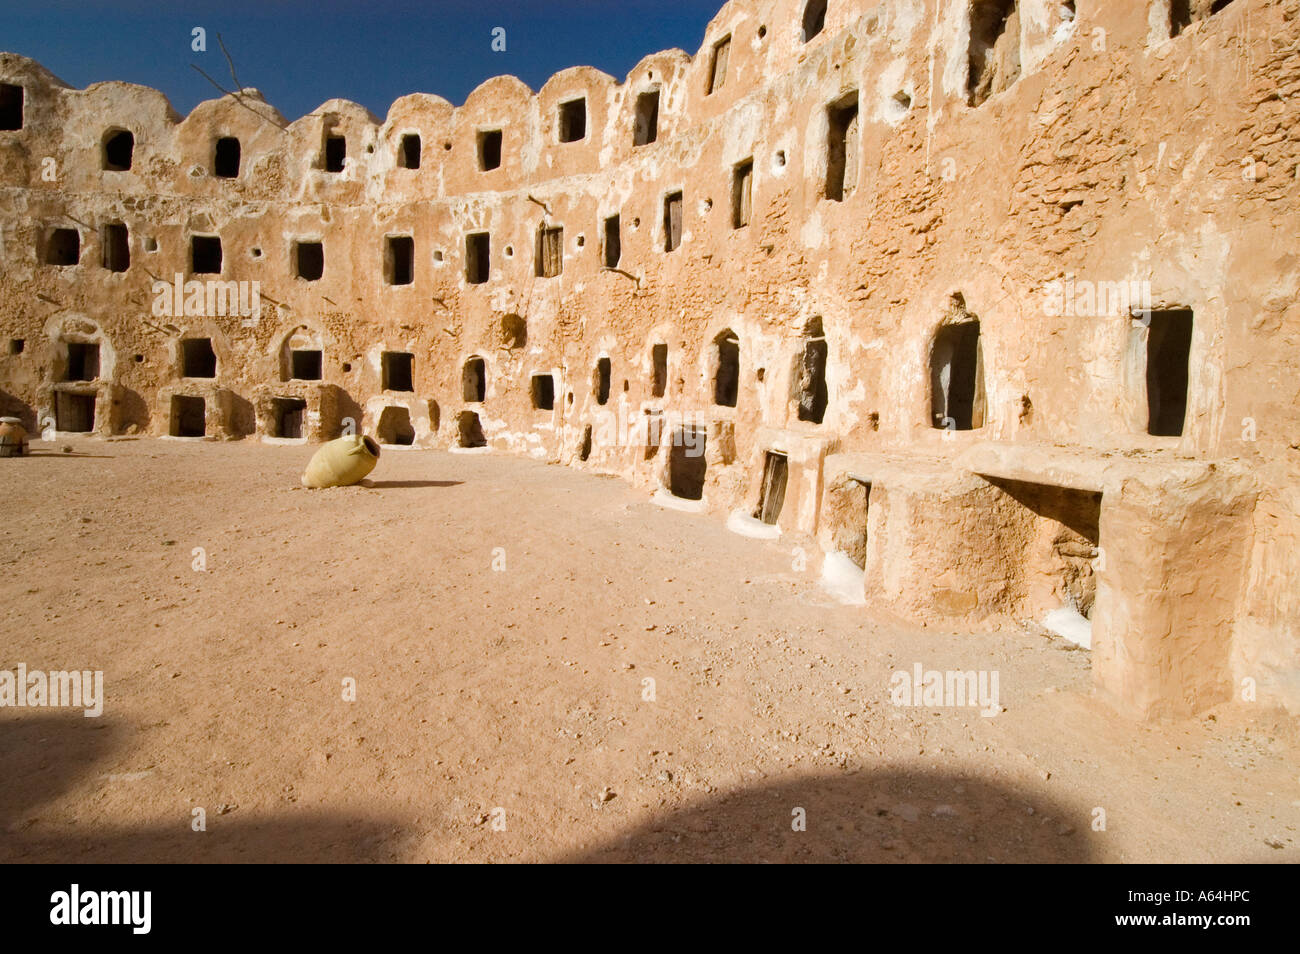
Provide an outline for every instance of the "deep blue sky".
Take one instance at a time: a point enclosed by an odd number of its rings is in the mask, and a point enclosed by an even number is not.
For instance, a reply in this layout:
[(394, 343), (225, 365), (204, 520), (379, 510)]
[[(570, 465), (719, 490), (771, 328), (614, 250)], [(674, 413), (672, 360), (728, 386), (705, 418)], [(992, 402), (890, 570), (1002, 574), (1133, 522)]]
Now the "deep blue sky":
[[(536, 91), (551, 74), (569, 66), (590, 64), (621, 80), (644, 55), (677, 46), (693, 55), (702, 43), (704, 28), (723, 0), (313, 0), (116, 0), (0, 0), (0, 49), (34, 58), (70, 85), (81, 87), (103, 80), (123, 80), (158, 88), (183, 116), (200, 101), (221, 94), (189, 66), (193, 62), (228, 89), (233, 85), (215, 36), (219, 31), (232, 55), (242, 84), (256, 88), (291, 121), (338, 96), (361, 103), (382, 119), (393, 100), (410, 92), (437, 93), (458, 106), (483, 79), (504, 73), (516, 75)], [(191, 52), (191, 29), (206, 27), (208, 52)], [(507, 30), (507, 52), (491, 51), (491, 30), (498, 25)]]

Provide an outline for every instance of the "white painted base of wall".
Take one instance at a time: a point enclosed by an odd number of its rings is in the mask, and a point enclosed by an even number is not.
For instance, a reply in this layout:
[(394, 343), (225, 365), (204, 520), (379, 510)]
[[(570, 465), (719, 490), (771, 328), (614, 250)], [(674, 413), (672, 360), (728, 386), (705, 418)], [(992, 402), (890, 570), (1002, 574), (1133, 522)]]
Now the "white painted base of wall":
[(696, 501), (688, 500), (674, 496), (663, 489), (659, 489), (651, 496), (651, 502), (660, 507), (692, 513), (707, 513), (707, 498)]
[(1042, 623), (1051, 632), (1084, 649), (1091, 649), (1092, 630), (1090, 621), (1072, 607), (1063, 607), (1047, 614)]
[(839, 552), (827, 553), (824, 559), (819, 583), (824, 590), (845, 605), (865, 605), (867, 601), (864, 592), (864, 571), (855, 564), (846, 554)]
[(742, 536), (758, 539), (776, 539), (780, 537), (782, 532), (779, 525), (769, 525), (741, 510), (733, 510), (729, 516), (726, 523), (727, 529)]

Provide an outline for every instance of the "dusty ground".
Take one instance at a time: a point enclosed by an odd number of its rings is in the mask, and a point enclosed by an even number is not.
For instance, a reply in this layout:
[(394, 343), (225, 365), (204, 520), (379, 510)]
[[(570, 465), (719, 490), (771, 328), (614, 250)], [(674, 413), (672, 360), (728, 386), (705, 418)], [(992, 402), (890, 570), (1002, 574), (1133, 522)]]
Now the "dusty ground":
[[(1300, 743), (1294, 718), (1241, 704), (1196, 720), (1157, 728), (1129, 724), (1089, 697), (1088, 656), (1029, 627), (990, 637), (873, 623), (862, 610), (836, 605), (792, 559), (793, 542), (748, 540), (726, 531), (720, 519), (659, 509), (622, 482), (503, 456), (386, 451), (369, 488), (306, 492), (296, 482), (312, 448), (241, 444), (74, 440), (72, 456), (36, 443), (37, 457), (0, 461), (5, 486), (0, 508), (0, 668), (104, 669), (107, 701), (99, 720), (66, 710), (0, 709), (0, 861), (368, 860), (445, 861), (665, 860), (1300, 861)], [(888, 701), (889, 673), (919, 661), (928, 669), (998, 669), (1004, 713), (988, 719), (969, 709), (901, 709)], [(207, 831), (191, 831), (193, 808), (206, 809)], [(343, 679), (356, 679), (356, 702), (343, 700)], [(806, 810), (807, 831), (791, 830), (796, 808)], [(194, 570), (196, 547), (206, 551), (207, 570)], [(1105, 809), (1105, 831), (1094, 830), (1095, 808)]]

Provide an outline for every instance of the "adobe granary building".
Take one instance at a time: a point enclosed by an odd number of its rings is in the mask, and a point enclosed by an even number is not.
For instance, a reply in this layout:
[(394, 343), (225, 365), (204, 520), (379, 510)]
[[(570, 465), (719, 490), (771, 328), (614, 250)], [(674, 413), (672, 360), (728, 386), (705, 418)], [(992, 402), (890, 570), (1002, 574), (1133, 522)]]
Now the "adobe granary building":
[(390, 445), (492, 449), (622, 476), (667, 502), (775, 526), (793, 543), (818, 541), (833, 566), (854, 567), (868, 613), (888, 613), (974, 632), (1066, 608), (1090, 619), (1096, 686), (1119, 707), (1144, 717), (1179, 717), (1239, 697), (1300, 708), (1300, 260), (1290, 245), (1300, 229), (1300, 0), (752, 0), (723, 6), (694, 57), (677, 50), (648, 55), (622, 82), (588, 67), (562, 71), (535, 93), (510, 76), (485, 81), (460, 108), (425, 93), (401, 97), (383, 119), (339, 99), (290, 124), (254, 90), (204, 103), (182, 118), (157, 91), (114, 81), (74, 90), (25, 57), (0, 55), (0, 411), (61, 432), (319, 441), (356, 426)]

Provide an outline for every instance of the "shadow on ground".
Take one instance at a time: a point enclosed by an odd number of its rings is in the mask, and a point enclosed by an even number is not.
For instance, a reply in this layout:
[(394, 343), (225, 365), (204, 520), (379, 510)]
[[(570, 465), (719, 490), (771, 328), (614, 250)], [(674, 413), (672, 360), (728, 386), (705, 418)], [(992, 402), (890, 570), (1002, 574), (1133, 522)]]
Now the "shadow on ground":
[(89, 459), (112, 460), (116, 458), (112, 455), (87, 453), (74, 451), (70, 452), (63, 452), (59, 450), (30, 448), (27, 454), (20, 457), (6, 458), (10, 460), (19, 460), (37, 458)]
[(462, 485), (464, 481), (414, 480), (398, 480), (396, 481), (368, 481), (362, 485), (371, 489), (425, 488), (430, 487), (438, 488), (458, 486)]
[(397, 819), (307, 811), (255, 816), (243, 810), (220, 816), (216, 805), (207, 805), (207, 831), (191, 831), (191, 807), (182, 792), (176, 792), (175, 822), (134, 826), (45, 823), (40, 816), (47, 806), (81, 787), (88, 804), (99, 799), (102, 787), (148, 783), (102, 779), (129, 734), (123, 725), (104, 718), (89, 719), (77, 714), (44, 714), (0, 721), (0, 861), (53, 863), (308, 862), (342, 863), (392, 860), (403, 855), (408, 833)]
[[(1084, 863), (1096, 861), (1089, 840), (1092, 836), (1087, 809), (1074, 808), (991, 781), (940, 774), (865, 771), (854, 775), (816, 776), (772, 783), (704, 800), (643, 825), (590, 850), (556, 859), (572, 863), (648, 862), (813, 863), (966, 862)], [(806, 831), (793, 830), (798, 808), (806, 814)]]

